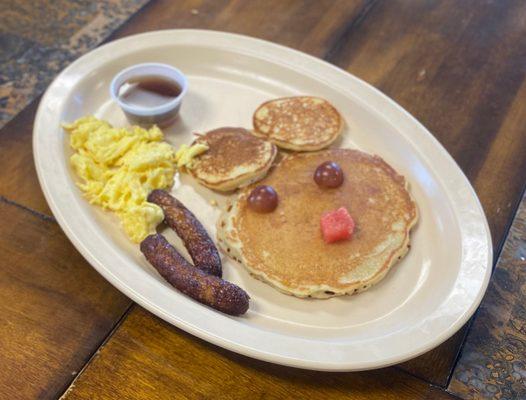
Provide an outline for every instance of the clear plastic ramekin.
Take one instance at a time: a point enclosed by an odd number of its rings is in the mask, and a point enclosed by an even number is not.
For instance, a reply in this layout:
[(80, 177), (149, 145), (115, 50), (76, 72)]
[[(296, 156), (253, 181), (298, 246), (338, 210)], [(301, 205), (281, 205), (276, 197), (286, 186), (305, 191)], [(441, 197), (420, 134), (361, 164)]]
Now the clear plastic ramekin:
[[(183, 99), (188, 89), (188, 84), (186, 76), (178, 69), (170, 65), (159, 63), (144, 63), (131, 66), (119, 72), (113, 79), (110, 85), (110, 95), (118, 104), (125, 114), (130, 123), (148, 126), (155, 124), (161, 127), (165, 127), (173, 123), (178, 114)], [(119, 98), (119, 89), (128, 80), (144, 76), (158, 76), (173, 81), (179, 85), (181, 89), (180, 94), (172, 100), (166, 103), (155, 107), (141, 106), (136, 106), (128, 104)]]

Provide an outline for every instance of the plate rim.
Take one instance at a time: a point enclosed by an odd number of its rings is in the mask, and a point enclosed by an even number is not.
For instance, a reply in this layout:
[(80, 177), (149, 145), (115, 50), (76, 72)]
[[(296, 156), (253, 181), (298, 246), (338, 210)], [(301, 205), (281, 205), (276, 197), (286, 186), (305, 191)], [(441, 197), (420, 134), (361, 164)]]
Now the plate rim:
[[(145, 308), (166, 321), (202, 339), (230, 350), (247, 356), (279, 364), (308, 369), (331, 371), (350, 371), (371, 369), (389, 366), (418, 356), (437, 346), (449, 338), (465, 324), (478, 307), (488, 285), (493, 263), (493, 251), (490, 230), (481, 204), (471, 184), (456, 162), (447, 151), (429, 131), (407, 111), (393, 100), (371, 85), (357, 77), (325, 61), (294, 49), (267, 41), (243, 35), (217, 31), (194, 29), (171, 29), (143, 33), (112, 41), (89, 52), (79, 58), (63, 70), (51, 83), (40, 101), (33, 128), (33, 154), (39, 182), (45, 197), (57, 221), (67, 237), (88, 262), (108, 281), (127, 296)], [(145, 44), (155, 38), (159, 39), (174, 36), (184, 37), (193, 36), (197, 42), (206, 40), (207, 45), (213, 42), (227, 43), (239, 50), (248, 43), (256, 47), (263, 47), (272, 52), (289, 54), (306, 61), (302, 67), (331, 87), (335, 86), (326, 82), (320, 74), (315, 73), (315, 69), (330, 70), (334, 74), (339, 74), (341, 79), (348, 80), (371, 92), (375, 98), (389, 104), (391, 113), (401, 115), (432, 142), (433, 146), (445, 157), (467, 190), (465, 194), (475, 201), (477, 208), (476, 212), (481, 219), (487, 245), (487, 254), (484, 275), (477, 293), (469, 308), (464, 310), (450, 327), (432, 340), (417, 347), (410, 353), (381, 360), (355, 362), (351, 359), (344, 362), (318, 361), (310, 361), (305, 358), (286, 356), (269, 352), (228, 338), (215, 335), (167, 312), (116, 277), (79, 238), (66, 219), (50, 188), (43, 168), (38, 139), (45, 116), (45, 106), (56, 91), (60, 92), (61, 79), (70, 75), (85, 62), (101, 54), (108, 53), (114, 48), (129, 42), (129, 53), (149, 47)], [(279, 60), (268, 55), (264, 57), (258, 52), (258, 56), (281, 66), (291, 67), (291, 63)], [(219, 313), (200, 306), (206, 314), (216, 315)], [(268, 335), (284, 338), (280, 333), (264, 332)], [(262, 330), (251, 326), (242, 325), (246, 328)], [(249, 50), (246, 54), (256, 55)], [(292, 337), (296, 341), (300, 338)], [(412, 145), (410, 138), (406, 137)]]

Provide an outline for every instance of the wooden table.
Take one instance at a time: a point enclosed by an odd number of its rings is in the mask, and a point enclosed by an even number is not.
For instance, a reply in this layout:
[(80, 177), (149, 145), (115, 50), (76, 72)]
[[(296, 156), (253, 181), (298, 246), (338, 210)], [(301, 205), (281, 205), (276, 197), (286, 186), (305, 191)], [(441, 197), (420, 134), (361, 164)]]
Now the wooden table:
[[(33, 165), (31, 144), (32, 124), (38, 103), (38, 98), (0, 130), (0, 266), (0, 398), (54, 398), (64, 395), (66, 399), (201, 398), (424, 399), (477, 398), (487, 393), (466, 383), (453, 370), (469, 364), (457, 363), (470, 324), (436, 349), (404, 364), (380, 370), (356, 373), (319, 373), (277, 366), (243, 357), (201, 341), (164, 322), (133, 303), (106, 282), (83, 260), (58, 227), (41, 193)], [(472, 183), (482, 203), (491, 228), (495, 252), (498, 256), (522, 196), (526, 178), (526, 3), (521, 0), (484, 1), (362, 0), (342, 1), (154, 0), (139, 11), (111, 36), (111, 40), (146, 31), (170, 28), (206, 28), (240, 33), (274, 41), (317, 56), (352, 73), (382, 90), (419, 119), (449, 151)], [(524, 365), (526, 356), (519, 352), (526, 347), (526, 323), (520, 310), (510, 316), (522, 323), (514, 337), (519, 341), (517, 358)], [(503, 307), (524, 298), (526, 291), (520, 287), (510, 291)], [(483, 338), (484, 320), (474, 326), (468, 337)], [(513, 281), (524, 282), (525, 278), (520, 258)], [(506, 277), (494, 285), (497, 290), (506, 290)], [(501, 390), (501, 397), (520, 392), (521, 377), (514, 393)], [(466, 348), (476, 350), (477, 343), (467, 340)], [(517, 225), (519, 239), (524, 225)], [(500, 329), (498, 324), (488, 329)]]

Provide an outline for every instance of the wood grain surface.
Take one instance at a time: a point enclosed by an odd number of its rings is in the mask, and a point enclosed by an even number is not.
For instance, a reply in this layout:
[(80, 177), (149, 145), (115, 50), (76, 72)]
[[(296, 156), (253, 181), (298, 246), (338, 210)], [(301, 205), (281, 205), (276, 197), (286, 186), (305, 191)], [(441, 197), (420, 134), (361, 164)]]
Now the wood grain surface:
[(466, 399), (490, 398), (495, 399), (526, 399), (526, 233), (526, 193), (508, 235), (505, 246), (496, 266), (493, 276), (485, 296), (477, 313), (463, 349), (461, 357), (455, 368), (448, 390)]
[[(473, 184), (484, 208), (492, 231), (495, 251), (499, 249), (525, 184), (526, 154), (526, 79), (526, 3), (519, 0), (485, 1), (444, 1), (374, 0), (339, 1), (153, 0), (122, 27), (111, 39), (152, 30), (171, 28), (197, 28), (223, 30), (263, 38), (304, 51), (338, 65), (377, 87), (398, 102), (422, 122), (450, 152)], [(70, 380), (70, 370), (77, 371), (96, 345), (119, 319), (128, 302), (99, 277), (81, 258), (63, 236), (54, 222), (44, 218), (50, 211), (39, 188), (33, 164), (31, 144), (32, 124), (37, 106), (36, 101), (0, 130), (0, 196), (27, 209), (4, 204), (8, 218), (17, 218), (26, 223), (19, 231), (10, 226), (2, 228), (1, 249), (7, 249), (13, 241), (42, 247), (16, 271), (30, 275), (36, 264), (45, 270), (45, 289), (35, 288), (21, 278), (6, 281), (9, 297), (20, 297), (26, 300), (5, 306), (18, 324), (38, 339), (22, 336), (7, 326), (1, 336), (5, 360), (14, 367), (12, 374), (0, 367), (0, 393), (13, 394), (22, 382), (32, 380), (24, 388), (23, 397), (54, 397)], [(449, 398), (443, 392), (414, 376), (445, 387), (464, 338), (465, 329), (434, 350), (401, 366), (412, 374), (394, 368), (356, 374), (322, 374), (275, 366), (242, 357), (194, 339), (136, 307), (69, 392), (69, 398), (110, 398), (139, 397), (164, 398), (241, 397), (251, 389), (258, 397), (292, 397), (335, 398)], [(13, 251), (7, 253), (3, 264), (21, 265)], [(65, 311), (49, 316), (62, 300)], [(71, 271), (84, 278), (71, 282), (67, 281)], [(0, 271), (8, 276), (14, 273), (9, 265)], [(91, 304), (83, 313), (83, 300)], [(20, 365), (32, 365), (26, 372)], [(31, 229), (39, 234), (25, 233)]]
[(123, 37), (143, 32), (162, 29), (185, 28), (210, 29), (244, 34), (275, 42), (298, 49), (318, 57), (325, 58), (334, 47), (340, 43), (342, 37), (350, 27), (366, 13), (375, 2), (371, 0), (312, 0), (304, 1), (260, 0), (255, 1), (223, 0), (186, 0), (175, 2), (168, 0), (157, 0), (151, 2), (118, 30), (110, 39)]
[(6, 124), (0, 131), (0, 147), (1, 151), (0, 162), (0, 196), (24, 206), (34, 211), (45, 215), (51, 218), (52, 214), (48, 206), (40, 187), (35, 168), (32, 149), (32, 135), (33, 123), (37, 108), (40, 98), (38, 98), (27, 107), (13, 119)]
[(112, 337), (94, 358), (68, 391), (64, 398), (69, 400), (96, 399), (257, 399), (390, 399), (394, 400), (411, 399), (431, 399), (443, 400), (455, 398), (422, 381), (394, 368), (356, 373), (323, 373), (278, 366), (247, 358), (219, 348), (189, 335), (164, 322), (138, 306), (134, 306), (133, 310)]
[(19, 207), (0, 200), (0, 252), (2, 256), (0, 277), (0, 399), (54, 398), (62, 394), (76, 374), (82, 368), (129, 306), (131, 301), (121, 294), (95, 272), (72, 246), (54, 221), (43, 219)]

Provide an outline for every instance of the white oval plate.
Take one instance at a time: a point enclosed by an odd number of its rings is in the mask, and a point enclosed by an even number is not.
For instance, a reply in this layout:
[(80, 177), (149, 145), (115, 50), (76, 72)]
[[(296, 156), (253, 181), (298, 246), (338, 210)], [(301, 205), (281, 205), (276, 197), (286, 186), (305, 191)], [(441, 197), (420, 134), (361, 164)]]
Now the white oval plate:
[[(291, 366), (320, 370), (361, 370), (387, 366), (414, 357), (435, 347), (456, 332), (472, 315), (482, 298), (490, 277), (492, 258), (491, 238), (483, 211), (469, 182), (447, 152), (421, 124), (394, 102), (363, 81), (321, 60), (272, 43), (233, 34), (194, 30), (168, 30), (137, 35), (107, 44), (83, 56), (63, 71), (49, 87), (40, 104), (34, 127), (34, 156), (40, 183), (49, 204), (60, 225), (77, 249), (105, 278), (133, 300), (170, 323), (209, 342), (251, 357)], [(146, 261), (136, 246), (127, 239), (113, 216), (89, 205), (75, 185), (76, 179), (67, 161), (71, 153), (67, 138), (60, 125), (87, 114), (95, 114), (118, 126), (126, 124), (123, 114), (109, 98), (108, 85), (117, 72), (130, 65), (145, 62), (172, 63), (189, 77), (189, 89), (176, 125), (165, 131), (166, 139), (175, 145), (191, 142), (192, 132), (202, 132), (221, 126), (239, 126), (250, 128), (252, 113), (261, 102), (277, 97), (304, 94), (318, 95), (330, 100), (343, 114), (347, 127), (337, 146), (358, 148), (381, 156), (407, 178), (420, 212), (420, 220), (412, 235), (412, 249), (381, 283), (361, 294), (324, 300), (302, 300), (285, 295), (250, 277), (240, 265), (224, 258), (224, 278), (242, 286), (252, 298), (249, 312), (243, 317), (229, 317), (202, 305), (183, 295), (166, 283)], [(212, 198), (223, 204), (225, 198), (196, 184), (188, 176), (181, 176), (172, 192), (193, 211), (215, 238), (215, 222), (220, 209), (209, 204)], [(182, 248), (175, 235), (169, 231), (168, 238)]]

